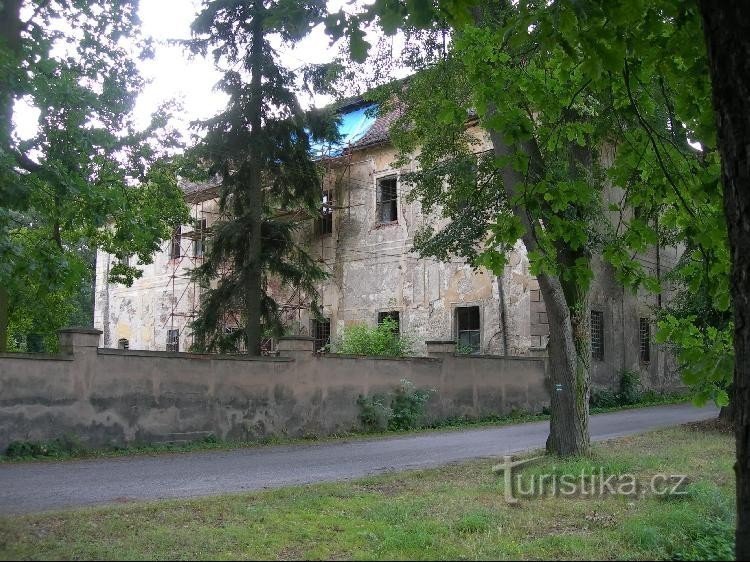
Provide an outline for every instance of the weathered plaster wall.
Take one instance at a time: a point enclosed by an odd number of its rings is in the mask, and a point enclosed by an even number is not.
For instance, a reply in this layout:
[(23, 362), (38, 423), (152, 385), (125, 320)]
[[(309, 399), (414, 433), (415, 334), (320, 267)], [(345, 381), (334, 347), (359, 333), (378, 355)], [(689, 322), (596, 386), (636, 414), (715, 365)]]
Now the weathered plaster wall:
[(212, 434), (225, 439), (246, 439), (274, 435), (324, 435), (357, 427), (359, 410), (356, 401), (359, 395), (392, 390), (405, 377), (418, 387), (438, 390), (428, 404), (428, 416), (433, 419), (464, 416), (473, 417), (504, 414), (514, 409), (539, 411), (547, 401), (543, 360), (527, 358), (461, 357), (445, 354), (409, 359), (379, 359), (313, 355), (310, 339), (283, 340), (284, 357), (255, 359), (175, 353), (97, 349), (98, 331), (61, 333), (61, 355), (42, 357), (36, 355), (0, 354), (0, 451), (14, 440), (46, 440), (72, 433), (91, 445), (139, 441), (152, 442), (193, 439)]

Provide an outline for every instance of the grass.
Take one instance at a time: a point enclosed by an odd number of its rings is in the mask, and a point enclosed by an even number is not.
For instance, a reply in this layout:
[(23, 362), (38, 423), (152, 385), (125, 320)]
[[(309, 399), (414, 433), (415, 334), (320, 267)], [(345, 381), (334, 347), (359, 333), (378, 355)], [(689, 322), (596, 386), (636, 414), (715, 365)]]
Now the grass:
[(687, 474), (690, 479), (685, 496), (662, 497), (649, 494), (642, 497), (545, 497), (522, 500), (516, 507), (504, 501), (502, 478), (491, 473), (492, 459), (452, 465), (443, 468), (390, 474), (341, 483), (331, 483), (201, 499), (122, 504), (62, 512), (0, 519), (0, 559), (526, 559), (699, 559), (730, 558), (734, 518), (733, 440), (729, 434), (681, 426), (595, 445), (591, 459), (560, 460), (548, 457), (522, 470), (525, 476), (544, 473), (571, 474), (601, 466), (606, 474), (631, 473), (646, 482), (656, 473)]
[[(125, 446), (117, 446), (98, 448), (91, 448), (84, 445), (74, 436), (66, 436), (56, 440), (42, 443), (30, 442), (21, 443), (22, 448), (28, 450), (27, 454), (0, 455), (0, 463), (59, 461), (79, 459), (111, 458), (115, 457), (224, 450), (284, 444), (296, 444), (314, 441), (327, 442), (354, 438), (361, 439), (380, 439), (426, 432), (449, 431), (471, 428), (496, 427), (539, 421), (549, 420), (548, 414), (515, 411), (507, 415), (486, 417), (479, 419), (456, 418), (443, 420), (421, 428), (401, 431), (365, 432), (354, 431), (321, 437), (314, 435), (298, 438), (279, 436), (273, 436), (252, 441), (239, 441), (219, 440), (213, 436), (200, 440), (185, 442), (145, 443), (132, 443)], [(676, 394), (656, 396), (635, 404), (604, 408), (591, 408), (591, 414), (605, 413), (629, 409), (683, 403), (689, 400), (687, 396)]]

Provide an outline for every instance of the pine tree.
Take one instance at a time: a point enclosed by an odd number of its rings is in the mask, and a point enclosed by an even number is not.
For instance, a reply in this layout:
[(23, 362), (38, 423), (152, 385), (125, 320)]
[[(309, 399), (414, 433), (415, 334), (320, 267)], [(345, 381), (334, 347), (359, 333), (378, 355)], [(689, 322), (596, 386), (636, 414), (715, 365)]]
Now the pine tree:
[[(192, 26), (194, 38), (188, 43), (192, 51), (204, 55), (210, 51), (216, 61), (231, 68), (220, 81), (219, 88), (229, 95), (228, 105), (222, 113), (200, 124), (207, 134), (196, 150), (197, 157), (207, 163), (209, 173), (221, 177), (220, 211), (223, 218), (213, 225), (211, 243), (203, 264), (194, 270), (194, 276), (204, 287), (199, 314), (193, 324), (196, 349), (210, 351), (233, 349), (243, 340), (249, 354), (259, 355), (263, 330), (280, 330), (279, 307), (267, 289), (267, 280), (272, 277), (311, 296), (315, 295), (315, 283), (326, 275), (308, 255), (295, 236), (297, 223), (287, 217), (312, 216), (320, 202), (320, 178), (318, 166), (311, 157), (310, 138), (331, 137), (332, 124), (319, 113), (302, 111), (294, 91), (296, 74), (281, 65), (270, 42), (273, 37), (288, 43), (299, 40), (324, 18), (326, 8), (323, 0), (270, 0), (239, 1), (214, 0), (205, 3)], [(227, 317), (238, 315), (242, 329), (226, 336), (224, 327)]]

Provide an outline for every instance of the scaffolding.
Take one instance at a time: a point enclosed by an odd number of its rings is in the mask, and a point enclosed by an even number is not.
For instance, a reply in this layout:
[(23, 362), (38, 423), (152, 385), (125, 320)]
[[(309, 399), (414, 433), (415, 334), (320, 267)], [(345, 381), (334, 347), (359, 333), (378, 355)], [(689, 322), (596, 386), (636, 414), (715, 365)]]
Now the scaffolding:
[[(206, 245), (214, 223), (223, 216), (215, 202), (219, 195), (219, 186), (213, 185), (190, 193), (185, 199), (192, 204), (191, 217), (193, 225), (191, 229), (185, 232), (179, 231), (179, 253), (170, 259), (170, 274), (167, 282), (170, 293), (170, 312), (162, 330), (169, 324), (169, 330), (178, 330), (181, 336), (199, 313), (203, 289), (191, 271), (203, 263)], [(315, 228), (307, 228), (302, 231), (309, 237), (310, 247), (317, 241), (320, 245), (320, 254), (317, 261), (324, 267), (334, 272), (334, 277), (339, 277), (334, 270), (339, 258), (339, 239), (342, 221), (341, 211), (347, 212), (346, 218), (351, 219), (351, 192), (354, 187), (351, 172), (353, 151), (352, 146), (356, 138), (343, 145), (319, 146), (315, 159), (321, 168), (320, 177), (321, 207), (319, 215), (279, 209), (275, 213), (275, 217), (295, 222), (302, 222), (314, 225), (327, 214), (331, 214), (332, 232), (336, 237), (332, 259), (326, 260), (325, 235), (315, 236)], [(298, 334), (308, 334), (309, 326), (303, 326), (303, 315), (312, 308), (312, 299), (297, 286), (284, 294), (273, 295), (282, 302), (279, 307), (282, 323)], [(225, 320), (227, 332), (241, 327), (239, 313), (232, 313)], [(275, 340), (265, 337), (261, 345), (263, 354), (275, 354)], [(191, 330), (183, 339), (189, 348), (194, 344), (193, 334)], [(219, 277), (228, 274), (228, 267), (224, 266), (219, 273)], [(186, 280), (184, 287), (180, 280)], [(240, 354), (246, 350), (239, 349)]]

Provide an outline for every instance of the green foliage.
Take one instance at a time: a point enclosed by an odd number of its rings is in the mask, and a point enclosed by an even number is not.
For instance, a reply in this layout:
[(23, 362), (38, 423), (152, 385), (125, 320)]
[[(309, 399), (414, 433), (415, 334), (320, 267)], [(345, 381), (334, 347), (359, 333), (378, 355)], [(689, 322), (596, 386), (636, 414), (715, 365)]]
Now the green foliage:
[[(320, 201), (320, 170), (311, 157), (311, 140), (329, 139), (336, 134), (329, 117), (318, 112), (303, 112), (294, 92), (297, 75), (282, 65), (272, 43), (298, 41), (323, 20), (326, 3), (320, 0), (233, 2), (214, 0), (205, 3), (192, 25), (193, 39), (186, 42), (193, 53), (204, 55), (211, 53), (217, 63), (229, 68), (217, 86), (230, 97), (226, 109), (218, 115), (198, 124), (207, 135), (194, 150), (194, 158), (205, 165), (207, 175), (221, 177), (220, 208), (225, 218), (213, 225), (212, 242), (203, 265), (194, 270), (194, 276), (204, 287), (199, 315), (192, 326), (197, 350), (232, 351), (243, 340), (249, 353), (259, 354), (261, 329), (280, 335), (282, 330), (279, 306), (275, 299), (286, 291), (298, 291), (316, 310), (316, 283), (327, 275), (297, 241), (296, 230), (317, 214)], [(241, 327), (228, 338), (224, 330), (231, 318)]]
[[(11, 328), (49, 334), (65, 322), (72, 312), (61, 303), (78, 295), (91, 273), (90, 255), (98, 248), (122, 258), (133, 254), (145, 265), (175, 224), (188, 217), (168, 154), (176, 145), (176, 138), (167, 125), (169, 108), (162, 108), (145, 130), (136, 130), (131, 113), (144, 82), (135, 68), (138, 56), (147, 56), (151, 46), (138, 36), (137, 2), (122, 0), (111, 2), (81, 2), (62, 0), (58, 2), (4, 2), (0, 7), (4, 25), (0, 33), (0, 208), (0, 286), (9, 293)], [(30, 139), (18, 139), (12, 132), (13, 103), (20, 99), (39, 110), (38, 130)], [(141, 273), (136, 266), (114, 269), (113, 281), (129, 283)], [(34, 8), (21, 20), (20, 5)], [(59, 29), (76, 29), (76, 33), (68, 39)]]
[(707, 520), (685, 548), (677, 551), (673, 555), (672, 560), (688, 561), (715, 560), (734, 560), (734, 526), (728, 522), (717, 518), (712, 518)]
[(5, 456), (9, 459), (50, 458), (62, 458), (80, 456), (86, 449), (77, 437), (68, 435), (49, 441), (44, 442), (36, 441), (14, 441), (9, 444), (5, 452)]
[(651, 399), (656, 398), (650, 395), (645, 396), (642, 390), (640, 375), (637, 371), (626, 370), (621, 373), (619, 384), (619, 389), (615, 391), (608, 389), (593, 391), (590, 398), (590, 407), (595, 408), (608, 409), (634, 405), (642, 402), (647, 404), (651, 400), (644, 400), (644, 398)]
[(335, 353), (352, 355), (395, 357), (401, 357), (413, 354), (414, 338), (408, 334), (399, 334), (397, 322), (390, 318), (386, 318), (375, 327), (371, 327), (364, 324), (354, 324), (344, 328), (338, 340), (332, 346)]
[(425, 405), (435, 391), (430, 389), (416, 389), (412, 383), (406, 379), (402, 379), (399, 384), (391, 393), (385, 394), (380, 393), (369, 396), (359, 396), (357, 402), (360, 409), (360, 420), (364, 428), (369, 431), (398, 431), (419, 428), (423, 418)]

